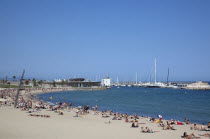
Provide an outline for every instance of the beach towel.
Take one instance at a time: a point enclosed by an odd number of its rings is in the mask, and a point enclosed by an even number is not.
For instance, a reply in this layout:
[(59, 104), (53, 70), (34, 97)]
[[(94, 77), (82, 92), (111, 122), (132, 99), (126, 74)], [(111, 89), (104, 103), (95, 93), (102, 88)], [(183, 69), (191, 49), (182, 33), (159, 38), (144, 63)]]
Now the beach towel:
[(157, 120), (152, 123), (159, 123), (160, 120)]

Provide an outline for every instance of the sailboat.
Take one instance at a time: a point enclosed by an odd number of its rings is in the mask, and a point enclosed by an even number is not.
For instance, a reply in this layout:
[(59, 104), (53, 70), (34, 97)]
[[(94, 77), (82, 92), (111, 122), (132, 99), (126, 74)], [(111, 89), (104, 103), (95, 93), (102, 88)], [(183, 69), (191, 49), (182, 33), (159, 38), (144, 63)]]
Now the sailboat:
[(156, 79), (156, 72), (157, 74), (156, 69), (156, 57), (155, 59), (155, 66), (154, 77), (154, 81), (156, 82), (152, 83), (148, 83), (146, 86), (146, 87), (151, 88), (158, 88), (165, 87), (165, 84), (160, 82), (157, 82)]
[(179, 87), (170, 83), (169, 82), (169, 68), (168, 68), (167, 81), (167, 86), (166, 84), (165, 88), (177, 88)]
[(136, 71), (136, 81), (134, 85), (134, 86), (138, 87), (139, 86), (138, 84), (138, 80), (137, 77), (138, 79), (137, 73)]
[(117, 88), (120, 88), (118, 76), (117, 79)]

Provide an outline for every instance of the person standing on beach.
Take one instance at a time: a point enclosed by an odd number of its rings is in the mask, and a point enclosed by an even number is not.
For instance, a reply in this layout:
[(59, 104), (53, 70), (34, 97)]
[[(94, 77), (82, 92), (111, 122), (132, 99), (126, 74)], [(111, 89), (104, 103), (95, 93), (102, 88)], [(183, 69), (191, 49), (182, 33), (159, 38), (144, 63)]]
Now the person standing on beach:
[(72, 108), (73, 103), (70, 103), (69, 106), (70, 111)]
[(162, 115), (158, 115), (159, 120), (162, 121)]
[(76, 111), (76, 116), (73, 117), (79, 117), (80, 110), (79, 107)]

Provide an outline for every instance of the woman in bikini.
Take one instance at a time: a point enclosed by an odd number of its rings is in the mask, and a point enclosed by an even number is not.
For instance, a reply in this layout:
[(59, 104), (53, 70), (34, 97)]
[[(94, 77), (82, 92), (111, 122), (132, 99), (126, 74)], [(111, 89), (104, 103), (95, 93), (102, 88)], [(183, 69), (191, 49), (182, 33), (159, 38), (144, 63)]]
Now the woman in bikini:
[(188, 136), (186, 132), (185, 131), (182, 137), (183, 138), (188, 139), (199, 138), (201, 137), (197, 137), (192, 133), (189, 135)]

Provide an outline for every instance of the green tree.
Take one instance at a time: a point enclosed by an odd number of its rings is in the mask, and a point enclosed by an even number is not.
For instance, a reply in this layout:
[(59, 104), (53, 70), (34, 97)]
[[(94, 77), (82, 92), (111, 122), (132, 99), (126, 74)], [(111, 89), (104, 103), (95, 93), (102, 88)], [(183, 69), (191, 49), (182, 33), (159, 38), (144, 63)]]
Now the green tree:
[(61, 82), (61, 85), (64, 85), (65, 83), (65, 81), (63, 79)]
[(7, 81), (8, 87), (9, 88), (10, 88), (10, 84), (12, 83), (8, 82)]
[(55, 86), (56, 88), (56, 83), (53, 79), (53, 84), (52, 82), (54, 88)]
[(39, 79), (38, 84), (42, 86), (43, 82), (44, 81), (40, 80)]
[(36, 79), (34, 78), (32, 79), (33, 85), (34, 86), (38, 85), (36, 83)]
[(12, 76), (13, 80), (14, 82), (16, 78), (16, 76)]

